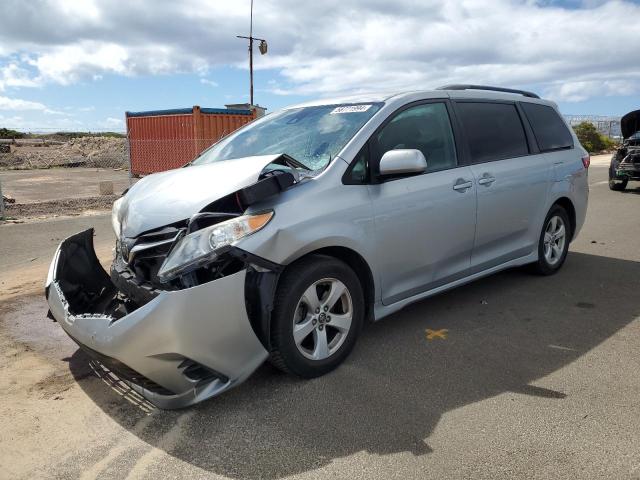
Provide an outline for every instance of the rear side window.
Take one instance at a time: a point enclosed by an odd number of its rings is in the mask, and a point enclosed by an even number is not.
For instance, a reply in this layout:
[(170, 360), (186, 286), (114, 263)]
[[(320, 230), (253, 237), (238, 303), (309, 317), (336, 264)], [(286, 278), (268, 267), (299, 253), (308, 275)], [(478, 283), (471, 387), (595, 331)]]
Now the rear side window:
[(469, 145), (471, 158), (474, 163), (479, 163), (496, 160), (527, 155), (529, 151), (523, 126), (515, 104), (461, 102), (456, 105)]
[(567, 127), (558, 114), (552, 107), (536, 104), (523, 102), (521, 105), (528, 119), (534, 133), (539, 149), (543, 152), (553, 150), (573, 147), (573, 139)]

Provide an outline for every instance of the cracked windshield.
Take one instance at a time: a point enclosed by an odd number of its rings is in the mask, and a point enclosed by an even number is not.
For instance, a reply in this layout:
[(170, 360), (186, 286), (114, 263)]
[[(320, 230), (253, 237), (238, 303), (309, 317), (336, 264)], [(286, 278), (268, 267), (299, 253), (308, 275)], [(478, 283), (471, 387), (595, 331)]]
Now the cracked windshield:
[(250, 156), (274, 154), (287, 154), (314, 171), (322, 170), (331, 161), (350, 139), (380, 108), (381, 104), (328, 105), (289, 109), (272, 114), (241, 129), (204, 152), (193, 164), (198, 165)]

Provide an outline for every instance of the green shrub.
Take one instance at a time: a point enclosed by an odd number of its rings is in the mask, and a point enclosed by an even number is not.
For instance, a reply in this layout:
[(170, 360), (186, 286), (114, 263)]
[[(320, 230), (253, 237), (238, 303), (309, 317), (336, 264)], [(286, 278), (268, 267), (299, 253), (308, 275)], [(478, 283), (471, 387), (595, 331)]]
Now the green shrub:
[(595, 126), (591, 123), (585, 121), (573, 127), (574, 130), (582, 146), (590, 153), (596, 153), (605, 150), (609, 150), (615, 147), (616, 143), (608, 137), (599, 133)]
[(13, 130), (5, 128), (0, 128), (0, 139), (19, 139), (24, 137), (24, 134), (20, 132)]

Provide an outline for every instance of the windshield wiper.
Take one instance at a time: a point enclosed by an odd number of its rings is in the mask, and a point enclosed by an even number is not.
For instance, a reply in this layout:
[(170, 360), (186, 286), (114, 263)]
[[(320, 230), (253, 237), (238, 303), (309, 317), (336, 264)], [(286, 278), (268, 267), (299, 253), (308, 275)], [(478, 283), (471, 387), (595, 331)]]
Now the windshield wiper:
[(312, 171), (314, 170), (303, 163), (295, 159), (289, 155), (283, 152), (282, 157), (286, 163), (290, 166), (294, 168), (301, 168), (308, 171)]

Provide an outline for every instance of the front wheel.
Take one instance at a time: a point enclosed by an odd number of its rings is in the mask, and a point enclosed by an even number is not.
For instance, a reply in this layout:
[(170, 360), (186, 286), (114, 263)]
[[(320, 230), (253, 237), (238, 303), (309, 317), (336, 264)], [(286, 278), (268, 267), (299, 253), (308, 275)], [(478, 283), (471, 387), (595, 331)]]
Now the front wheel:
[(539, 238), (538, 249), (538, 261), (532, 265), (535, 272), (542, 275), (551, 275), (557, 272), (562, 266), (566, 258), (572, 232), (568, 216), (565, 209), (558, 205), (554, 205), (547, 215)]
[(313, 378), (324, 374), (336, 368), (348, 355), (354, 346), (363, 322), (365, 303), (361, 285), (358, 278), (351, 268), (343, 262), (332, 257), (314, 255), (300, 261), (287, 268), (283, 274), (277, 289), (270, 329), (271, 351), (271, 362), (281, 370), (306, 378)]
[(610, 190), (617, 191), (624, 191), (627, 186), (628, 180), (620, 180), (610, 179), (609, 182), (609, 186)]
[(617, 191), (623, 191), (626, 187), (629, 180), (625, 178), (621, 179), (616, 178), (614, 166), (613, 161), (609, 170), (609, 178), (608, 185), (610, 190)]

